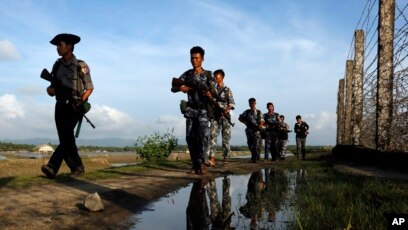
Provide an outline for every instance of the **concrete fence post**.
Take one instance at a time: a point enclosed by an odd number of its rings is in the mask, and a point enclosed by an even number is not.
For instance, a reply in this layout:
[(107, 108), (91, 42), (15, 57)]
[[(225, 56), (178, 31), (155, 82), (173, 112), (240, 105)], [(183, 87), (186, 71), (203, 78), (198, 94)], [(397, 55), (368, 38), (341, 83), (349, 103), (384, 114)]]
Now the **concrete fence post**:
[(345, 106), (344, 129), (344, 143), (342, 144), (351, 145), (352, 143), (352, 108), (353, 86), (353, 80), (354, 74), (353, 76), (354, 62), (351, 60), (347, 60), (346, 63), (346, 94)]
[(353, 145), (357, 145), (361, 144), (361, 134), (363, 114), (363, 83), (364, 75), (363, 77), (364, 67), (364, 53), (365, 35), (363, 30), (355, 30), (355, 50), (354, 65), (353, 76), (354, 74), (353, 83), (353, 109), (352, 113), (353, 119), (352, 142)]
[(375, 137), (376, 141), (376, 149), (382, 151), (390, 149), (390, 135), (393, 112), (393, 89), (394, 69), (393, 65), (394, 45), (394, 29), (395, 7), (395, 0), (379, 0), (379, 20), (378, 45), (377, 92), (376, 127), (376, 133)]
[(344, 109), (345, 107), (344, 92), (345, 88), (344, 79), (340, 79), (339, 82), (338, 96), (337, 111), (337, 139), (336, 141), (337, 145), (342, 144), (344, 144), (344, 140), (345, 132), (344, 134), (345, 122), (344, 117), (345, 113)]

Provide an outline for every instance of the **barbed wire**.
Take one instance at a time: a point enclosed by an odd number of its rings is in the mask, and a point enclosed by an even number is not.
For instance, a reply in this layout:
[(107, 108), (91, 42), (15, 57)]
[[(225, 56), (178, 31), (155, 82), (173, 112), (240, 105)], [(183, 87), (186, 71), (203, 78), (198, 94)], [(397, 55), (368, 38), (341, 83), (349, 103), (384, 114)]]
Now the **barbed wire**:
[[(393, 118), (391, 126), (391, 149), (396, 149), (408, 152), (408, 138), (404, 141), (402, 137), (408, 137), (408, 102), (408, 20), (406, 11), (408, 11), (408, 4), (406, 0), (396, 0), (394, 23), (394, 36), (393, 41), (394, 47), (392, 51), (393, 65), (393, 96)], [(362, 143), (369, 147), (376, 148), (375, 137), (375, 128), (377, 112), (377, 85), (379, 73), (378, 60), (378, 45), (379, 27), (378, 23), (379, 19), (379, 0), (367, 0), (363, 10), (357, 23), (356, 30), (359, 28), (365, 28), (365, 37), (367, 42), (365, 43), (363, 79), (363, 108), (362, 139)], [(353, 36), (347, 58), (347, 60), (354, 60), (355, 53), (354, 46), (355, 38), (353, 33)], [(384, 67), (383, 71), (390, 71)]]

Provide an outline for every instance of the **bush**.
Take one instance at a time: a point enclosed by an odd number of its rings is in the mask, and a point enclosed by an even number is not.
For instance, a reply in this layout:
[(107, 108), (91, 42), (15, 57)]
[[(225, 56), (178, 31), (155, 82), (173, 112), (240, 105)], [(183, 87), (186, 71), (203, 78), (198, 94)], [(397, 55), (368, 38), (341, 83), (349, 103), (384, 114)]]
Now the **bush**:
[(162, 160), (166, 160), (171, 153), (177, 146), (178, 140), (173, 134), (173, 129), (171, 132), (167, 132), (163, 134), (156, 132), (149, 136), (146, 135), (142, 137), (138, 137), (136, 145), (136, 151), (140, 156), (143, 160), (152, 161)]

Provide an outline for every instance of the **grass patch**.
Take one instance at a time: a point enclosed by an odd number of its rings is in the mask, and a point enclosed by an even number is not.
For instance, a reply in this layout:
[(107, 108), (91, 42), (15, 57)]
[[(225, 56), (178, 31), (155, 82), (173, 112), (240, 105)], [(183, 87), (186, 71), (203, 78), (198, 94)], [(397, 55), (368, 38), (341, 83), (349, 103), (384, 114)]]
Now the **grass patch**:
[(354, 175), (338, 172), (329, 164), (324, 159), (331, 157), (328, 155), (317, 155), (310, 161), (306, 161), (305, 164), (298, 165), (306, 170), (306, 177), (302, 180), (298, 181), (296, 196), (294, 203), (296, 218), (299, 224), (298, 228), (309, 229), (346, 229), (351, 226), (354, 229), (385, 229), (387, 223), (384, 215), (388, 213), (408, 213), (408, 181), (378, 178)]
[[(191, 163), (187, 160), (179, 161), (168, 161), (146, 162), (144, 163), (140, 162), (136, 165), (121, 167), (110, 167), (111, 163), (135, 163), (134, 156), (132, 159), (128, 156), (115, 156), (111, 158), (105, 157), (91, 158), (83, 157), (82, 159), (86, 168), (86, 174), (79, 177), (71, 177), (68, 167), (64, 163), (62, 166), (55, 180), (49, 180), (43, 176), (39, 169), (41, 166), (43, 161), (38, 159), (17, 159), (9, 160), (7, 163), (2, 165), (8, 168), (0, 173), (0, 188), (28, 188), (28, 187), (54, 183), (58, 183), (73, 182), (79, 180), (91, 180), (111, 179), (126, 175), (130, 175), (139, 172), (155, 169), (171, 168), (170, 169), (184, 168)], [(20, 165), (20, 170), (17, 166)]]

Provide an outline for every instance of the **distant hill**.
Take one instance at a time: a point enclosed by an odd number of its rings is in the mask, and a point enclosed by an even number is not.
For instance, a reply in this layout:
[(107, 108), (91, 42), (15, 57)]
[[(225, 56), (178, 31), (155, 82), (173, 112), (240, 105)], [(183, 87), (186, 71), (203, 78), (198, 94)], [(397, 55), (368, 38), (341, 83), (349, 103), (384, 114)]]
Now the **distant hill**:
[[(118, 147), (133, 146), (136, 142), (136, 140), (117, 138), (101, 138), (99, 139), (78, 139), (77, 141), (77, 145), (81, 146), (103, 146)], [(58, 144), (58, 140), (56, 139), (40, 138), (32, 138), (28, 139), (5, 139), (0, 141), (3, 142), (7, 142), (17, 144), (33, 144), (33, 145), (50, 143), (53, 144)]]

